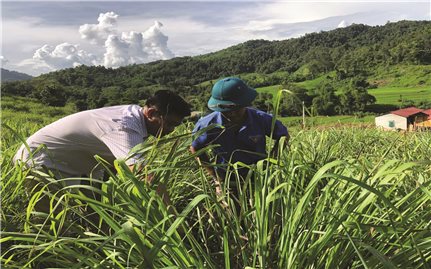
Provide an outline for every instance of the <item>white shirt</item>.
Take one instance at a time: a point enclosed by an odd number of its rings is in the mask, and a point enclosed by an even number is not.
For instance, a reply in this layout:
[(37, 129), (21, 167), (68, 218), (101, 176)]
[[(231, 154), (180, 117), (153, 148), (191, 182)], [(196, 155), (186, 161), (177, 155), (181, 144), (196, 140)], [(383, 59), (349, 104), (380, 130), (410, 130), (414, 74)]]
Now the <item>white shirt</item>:
[[(15, 162), (22, 159), (29, 167), (40, 167), (43, 165), (48, 168), (70, 176), (78, 176), (85, 175), (89, 176), (95, 171), (101, 168), (96, 168), (97, 162), (94, 156), (97, 155), (112, 164), (115, 159), (125, 159), (132, 148), (145, 140), (148, 135), (141, 106), (135, 105), (123, 105), (119, 106), (107, 107), (72, 114), (46, 126), (38, 131), (27, 139), (27, 143), (34, 155), (31, 161), (30, 154), (23, 144), (14, 157)], [(135, 156), (125, 160), (128, 165), (134, 164), (138, 161), (139, 157)], [(36, 150), (44, 145), (41, 150)]]

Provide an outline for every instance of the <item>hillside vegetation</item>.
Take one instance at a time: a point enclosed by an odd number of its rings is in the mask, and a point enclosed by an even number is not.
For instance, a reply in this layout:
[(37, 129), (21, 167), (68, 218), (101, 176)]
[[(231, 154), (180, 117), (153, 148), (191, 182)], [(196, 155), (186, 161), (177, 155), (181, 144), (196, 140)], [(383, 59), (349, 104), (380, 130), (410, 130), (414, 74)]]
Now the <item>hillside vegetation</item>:
[[(296, 102), (301, 98), (314, 113), (321, 115), (343, 114), (367, 111), (374, 107), (375, 112), (405, 105), (401, 102), (391, 100), (388, 106), (371, 106), (376, 100), (379, 88), (387, 89), (392, 87), (395, 92), (402, 88), (410, 88), (425, 89), (431, 85), (431, 41), (431, 21), (402, 21), (374, 27), (359, 24), (326, 32), (308, 34), (300, 38), (278, 41), (253, 40), (212, 53), (193, 57), (180, 57), (169, 60), (112, 69), (99, 66), (82, 66), (42, 75), (29, 81), (4, 83), (2, 87), (3, 94), (24, 96), (37, 98), (45, 104), (60, 106), (72, 102), (78, 110), (125, 103), (133, 103), (146, 98), (157, 89), (167, 87), (175, 90), (187, 98), (193, 104), (195, 109), (201, 109), (209, 95), (211, 85), (217, 78), (238, 75), (254, 87), (261, 87), (275, 85), (292, 89), (295, 94), (285, 105), (297, 106)], [(412, 99), (413, 104), (423, 107), (431, 106), (425, 95), (425, 99), (417, 100)], [(271, 96), (262, 96), (256, 103), (259, 108), (265, 108), (265, 101)], [(287, 108), (281, 111), (285, 115), (298, 115), (296, 109), (291, 110)], [(374, 98), (367, 93), (367, 89), (373, 89)], [(377, 97), (377, 104), (384, 102)]]

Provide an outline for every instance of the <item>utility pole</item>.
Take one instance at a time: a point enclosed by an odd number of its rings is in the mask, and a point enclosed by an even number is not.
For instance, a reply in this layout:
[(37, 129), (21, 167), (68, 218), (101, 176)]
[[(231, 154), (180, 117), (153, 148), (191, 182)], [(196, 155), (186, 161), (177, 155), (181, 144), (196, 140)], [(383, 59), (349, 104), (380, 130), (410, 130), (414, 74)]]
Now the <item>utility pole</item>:
[(305, 128), (305, 105), (303, 100), (302, 102), (302, 126), (304, 130)]

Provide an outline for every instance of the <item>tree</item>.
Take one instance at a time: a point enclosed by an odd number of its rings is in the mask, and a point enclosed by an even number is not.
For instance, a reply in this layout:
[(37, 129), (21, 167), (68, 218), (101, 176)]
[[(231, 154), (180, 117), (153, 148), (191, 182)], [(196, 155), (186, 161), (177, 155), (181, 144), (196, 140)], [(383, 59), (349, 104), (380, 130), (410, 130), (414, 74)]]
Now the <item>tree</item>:
[(122, 90), (120, 87), (116, 86), (112, 86), (110, 87), (102, 88), (102, 89), (99, 101), (100, 100), (106, 101), (105, 103), (104, 101), (104, 106), (108, 106), (117, 105), (121, 104), (122, 96)]
[(336, 108), (339, 104), (339, 100), (332, 85), (328, 83), (324, 84), (322, 84), (316, 91), (312, 101), (312, 108), (320, 115), (332, 115), (336, 114)]
[(269, 93), (258, 93), (258, 95), (256, 98), (253, 103), (255, 107), (263, 111), (271, 111), (273, 108), (273, 95)]
[(33, 84), (32, 84), (27, 81), (13, 81), (11, 82), (2, 82), (1, 85), (1, 93), (4, 95), (11, 95), (26, 96), (30, 96), (34, 90), (34, 88)]
[(308, 93), (306, 89), (290, 84), (286, 84), (288, 85), (283, 85), (283, 89), (287, 89), (292, 92), (284, 95), (281, 101), (280, 108), (280, 112), (282, 116), (294, 116), (301, 115), (303, 107), (303, 101), (306, 107), (309, 107), (312, 103), (312, 97)]
[(65, 88), (56, 80), (43, 80), (36, 86), (35, 91), (32, 93), (33, 97), (38, 99), (44, 104), (52, 106), (64, 106), (67, 100), (67, 96), (65, 92)]
[(106, 101), (107, 100), (101, 100), (100, 98), (100, 94), (101, 90), (98, 88), (86, 88), (87, 94), (87, 101), (86, 99), (88, 109), (93, 109), (103, 107)]
[(304, 58), (305, 58), (305, 60), (308, 64), (311, 76), (313, 78), (317, 77), (318, 74), (330, 71), (334, 68), (334, 64), (331, 57), (330, 50), (329, 48), (322, 47), (318, 46), (320, 47), (315, 47), (310, 49)]
[(351, 114), (355, 112), (364, 112), (367, 105), (374, 104), (376, 100), (375, 97), (369, 94), (366, 88), (367, 85), (369, 85), (367, 81), (361, 78), (362, 79), (352, 79), (350, 82), (348, 87), (343, 90), (339, 97), (340, 103), (340, 114)]
[(137, 104), (139, 100), (146, 99), (151, 95), (150, 91), (144, 88), (128, 88), (130, 89), (126, 89), (122, 94), (122, 103), (135, 104)]

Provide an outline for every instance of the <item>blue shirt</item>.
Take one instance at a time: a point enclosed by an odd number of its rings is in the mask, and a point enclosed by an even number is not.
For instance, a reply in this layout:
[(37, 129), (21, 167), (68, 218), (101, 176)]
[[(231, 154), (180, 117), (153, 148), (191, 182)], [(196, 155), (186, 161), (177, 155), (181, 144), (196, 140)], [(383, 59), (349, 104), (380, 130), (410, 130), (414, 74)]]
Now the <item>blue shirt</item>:
[[(192, 142), (192, 146), (197, 150), (211, 144), (220, 144), (214, 150), (219, 164), (234, 163), (239, 161), (248, 164), (253, 164), (267, 156), (266, 149), (266, 136), (271, 136), (271, 127), (273, 115), (251, 108), (247, 108), (247, 118), (239, 129), (232, 130), (232, 128), (214, 128), (204, 133), (198, 137)], [(194, 133), (212, 124), (224, 125), (223, 118), (220, 112), (214, 112), (202, 118), (197, 122), (193, 131)], [(277, 119), (273, 133), (272, 138), (277, 140), (284, 136), (288, 136), (288, 129)]]

